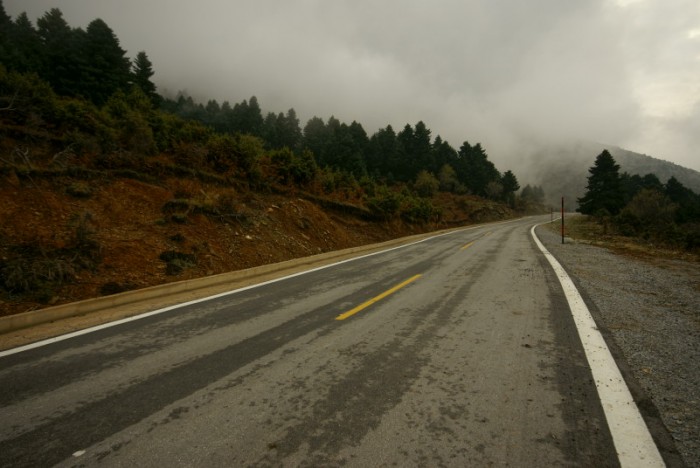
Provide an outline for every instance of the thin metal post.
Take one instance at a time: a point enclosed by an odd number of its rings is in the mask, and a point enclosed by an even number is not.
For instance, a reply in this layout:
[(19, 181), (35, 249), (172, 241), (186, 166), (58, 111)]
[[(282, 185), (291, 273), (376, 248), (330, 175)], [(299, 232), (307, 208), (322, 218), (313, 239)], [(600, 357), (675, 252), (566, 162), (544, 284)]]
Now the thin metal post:
[(566, 243), (565, 242), (565, 233), (564, 212), (564, 197), (562, 197), (561, 200), (561, 232), (562, 244)]

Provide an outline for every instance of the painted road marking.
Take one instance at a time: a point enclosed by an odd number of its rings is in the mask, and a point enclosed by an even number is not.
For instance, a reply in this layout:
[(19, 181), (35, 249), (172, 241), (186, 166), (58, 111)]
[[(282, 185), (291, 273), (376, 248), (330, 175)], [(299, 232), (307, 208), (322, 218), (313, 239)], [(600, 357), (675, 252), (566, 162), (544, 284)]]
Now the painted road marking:
[(464, 250), (468, 248), (473, 244), (474, 244), (475, 241), (473, 241), (469, 243), (460, 248), (460, 250)]
[(418, 279), (423, 275), (418, 274), (414, 276), (379, 295), (352, 309), (336, 317), (336, 320), (344, 320), (368, 307), (392, 294)]
[(570, 307), (591, 371), (613, 440), (621, 467), (664, 467), (665, 464), (617, 366), (583, 299), (569, 276), (561, 265), (539, 240), (532, 226), (531, 234), (537, 245), (549, 262), (558, 278)]
[[(244, 287), (206, 297), (193, 300), (125, 318), (69, 333), (13, 348), (8, 349), (0, 352), (0, 358), (30, 350), (66, 340), (141, 319), (179, 309), (188, 306), (239, 293), (289, 279), (295, 277), (330, 268), (347, 263), (405, 248), (438, 238), (448, 236), (483, 227), (485, 224), (481, 224), (443, 233), (410, 243), (367, 254), (318, 267)], [(516, 222), (522, 219), (514, 219), (487, 224), (492, 226)]]

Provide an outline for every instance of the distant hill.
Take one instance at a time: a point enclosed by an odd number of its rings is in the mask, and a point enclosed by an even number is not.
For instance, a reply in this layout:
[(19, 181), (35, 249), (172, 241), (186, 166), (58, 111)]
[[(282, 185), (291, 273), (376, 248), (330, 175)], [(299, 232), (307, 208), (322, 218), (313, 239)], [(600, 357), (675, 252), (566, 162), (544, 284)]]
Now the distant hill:
[(655, 174), (663, 183), (673, 177), (695, 192), (700, 194), (700, 172), (677, 165), (677, 164), (630, 151), (614, 146), (591, 142), (580, 141), (569, 145), (550, 146), (533, 152), (529, 158), (529, 163), (532, 173), (525, 182), (541, 186), (544, 190), (547, 203), (555, 207), (560, 206), (562, 196), (565, 196), (565, 207), (573, 211), (577, 206), (576, 199), (584, 195), (589, 174), (588, 170), (594, 163), (596, 157), (606, 148), (621, 167), (620, 171), (642, 176), (651, 173)]

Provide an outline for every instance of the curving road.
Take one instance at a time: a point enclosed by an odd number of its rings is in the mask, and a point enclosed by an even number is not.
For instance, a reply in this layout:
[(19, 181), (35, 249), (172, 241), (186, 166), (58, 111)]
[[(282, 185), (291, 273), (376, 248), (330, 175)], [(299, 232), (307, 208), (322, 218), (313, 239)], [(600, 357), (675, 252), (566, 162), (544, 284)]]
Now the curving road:
[(536, 217), (504, 223), (480, 226), (300, 275), (27, 351), (0, 357), (0, 466), (155, 466), (339, 465), (358, 466), (618, 466), (618, 460), (575, 326), (558, 281), (528, 232)]

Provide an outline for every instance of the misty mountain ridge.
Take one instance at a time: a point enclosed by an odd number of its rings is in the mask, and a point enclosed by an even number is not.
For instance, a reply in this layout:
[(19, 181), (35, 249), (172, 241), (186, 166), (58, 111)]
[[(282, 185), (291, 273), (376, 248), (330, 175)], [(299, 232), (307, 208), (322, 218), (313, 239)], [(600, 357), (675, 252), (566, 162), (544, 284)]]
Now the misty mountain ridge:
[(532, 152), (527, 158), (527, 164), (537, 170), (524, 178), (523, 182), (541, 186), (545, 193), (546, 203), (554, 207), (560, 207), (561, 197), (565, 197), (565, 209), (574, 210), (578, 207), (577, 199), (585, 195), (590, 166), (594, 166), (595, 158), (606, 148), (620, 166), (620, 173), (643, 176), (649, 174), (655, 174), (662, 183), (666, 183), (671, 177), (675, 177), (679, 182), (696, 193), (700, 193), (700, 172), (679, 165), (674, 163), (631, 151), (612, 145), (580, 140), (570, 144), (550, 145)]

